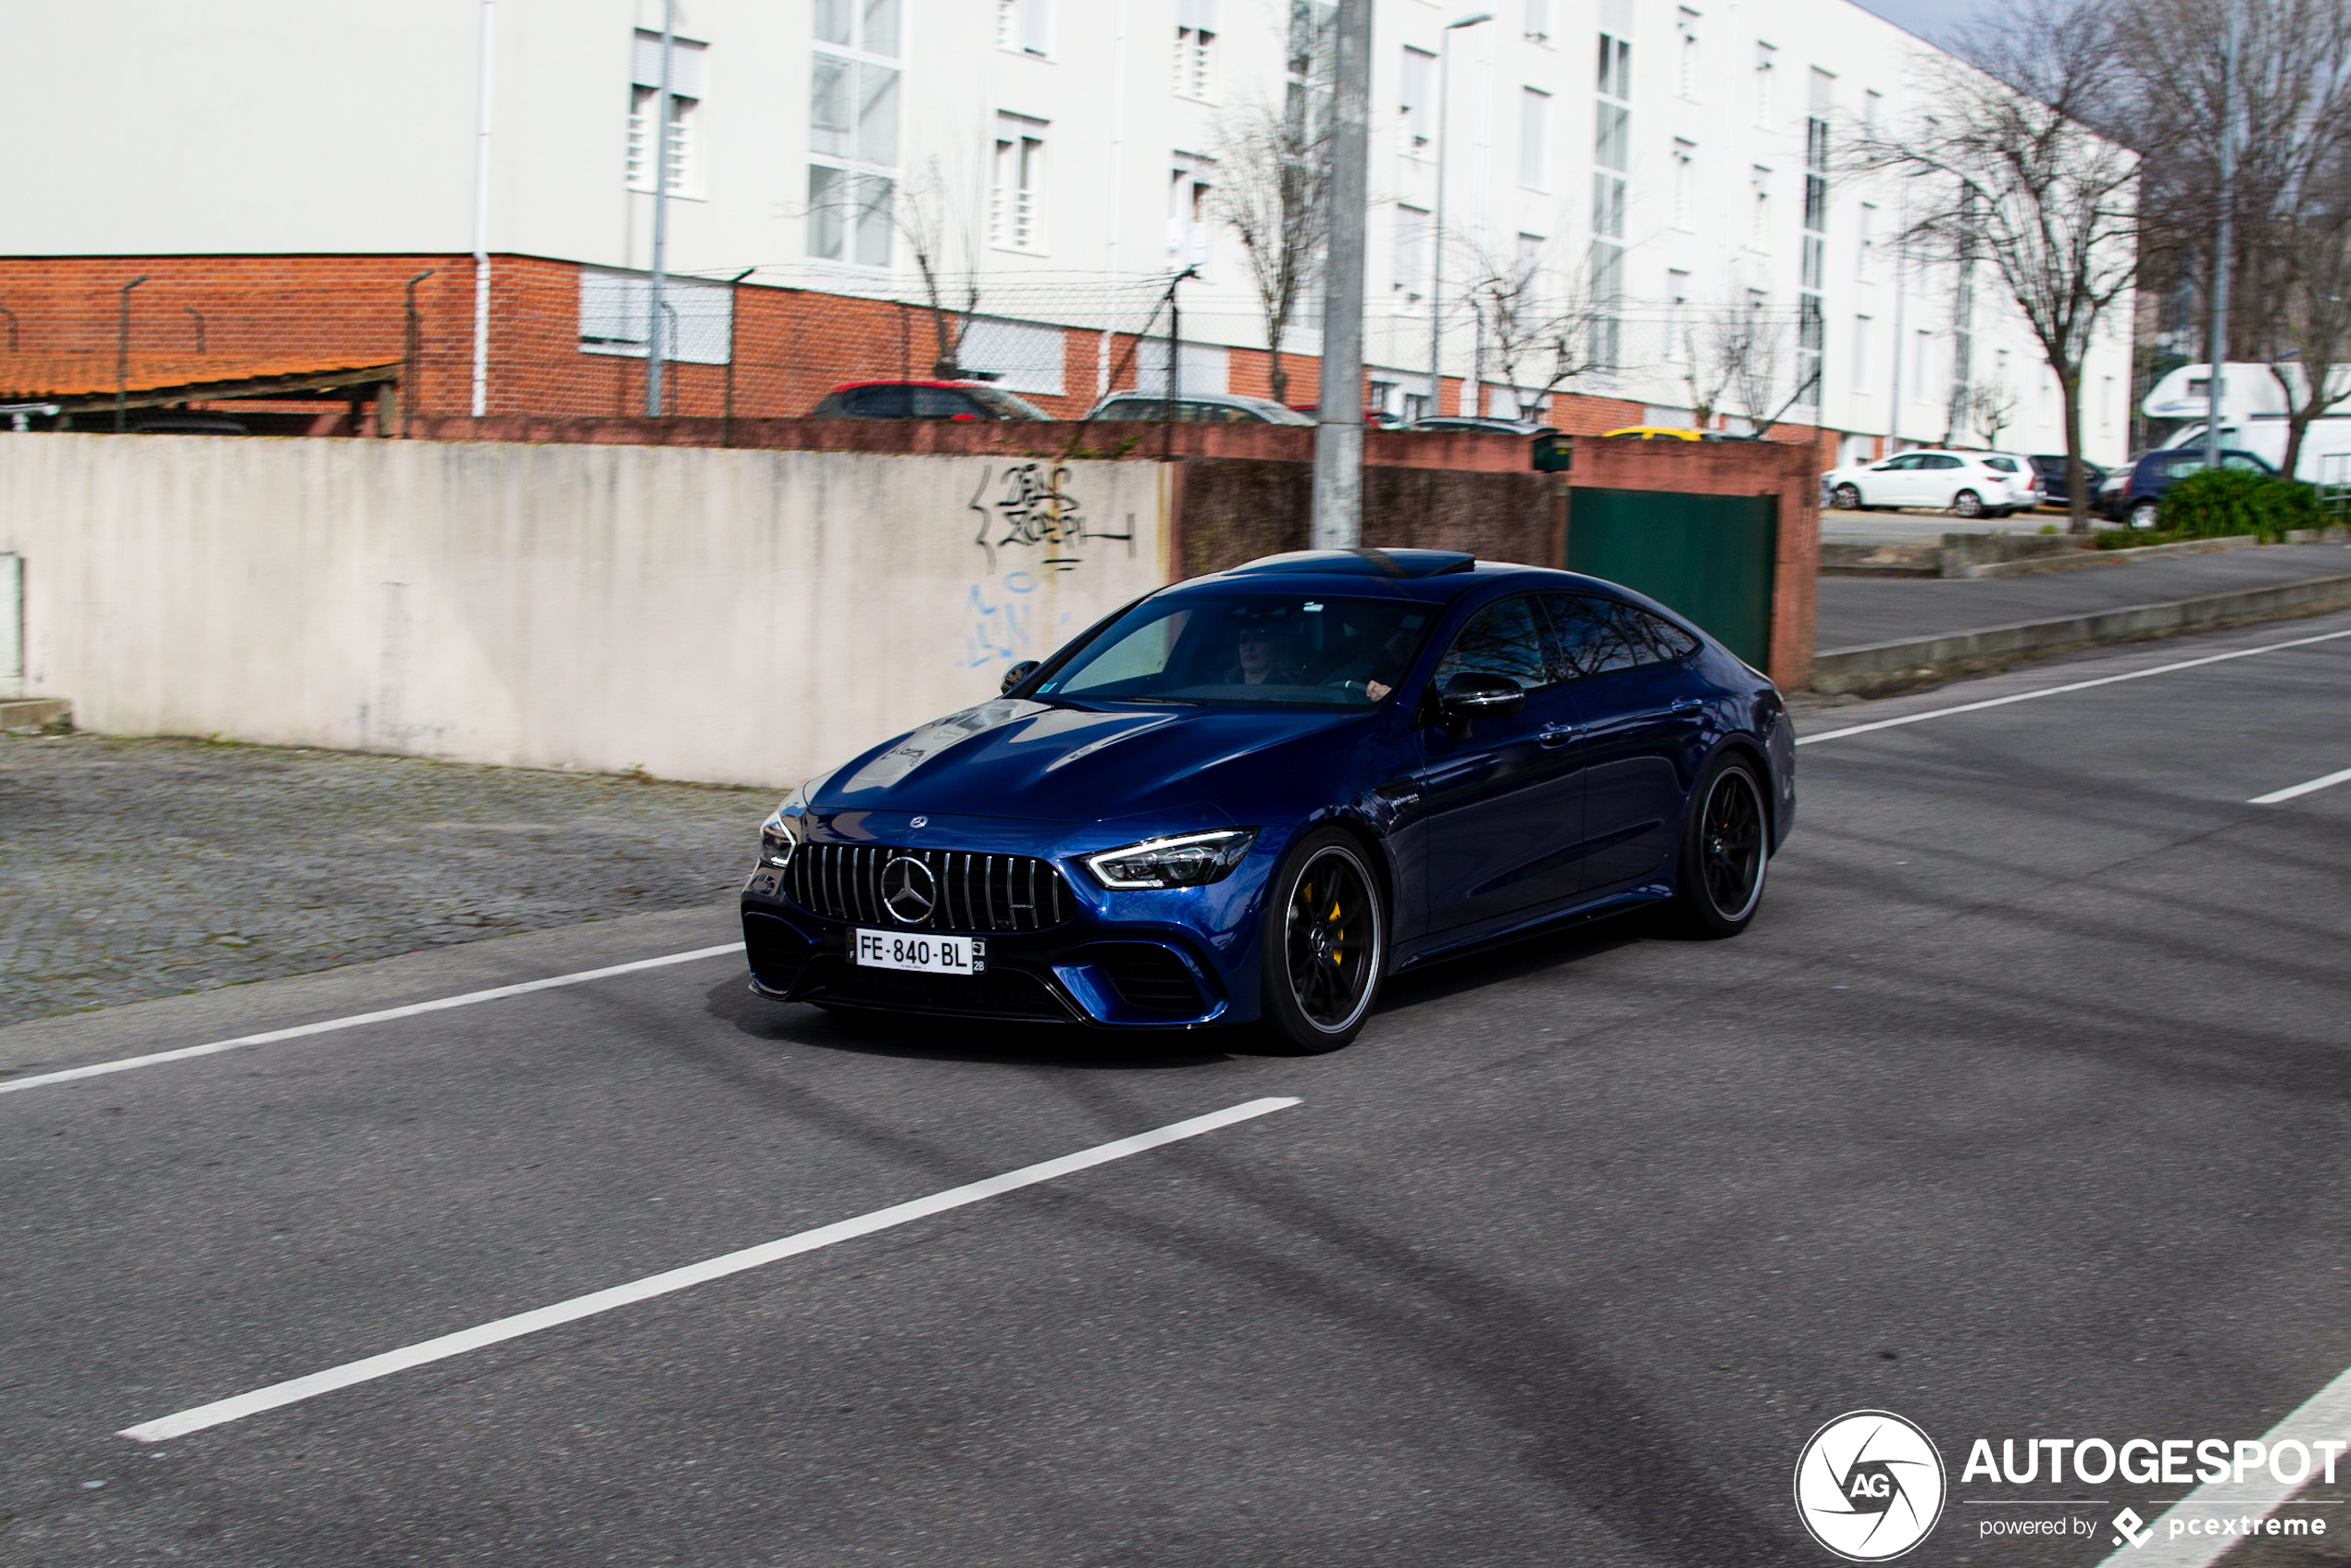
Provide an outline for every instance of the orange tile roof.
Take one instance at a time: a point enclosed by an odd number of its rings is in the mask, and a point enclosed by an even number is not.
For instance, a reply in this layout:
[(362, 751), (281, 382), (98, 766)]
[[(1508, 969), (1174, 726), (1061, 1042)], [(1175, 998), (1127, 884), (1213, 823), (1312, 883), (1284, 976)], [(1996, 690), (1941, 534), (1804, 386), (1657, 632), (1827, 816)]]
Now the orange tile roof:
[[(385, 367), (386, 360), (346, 353), (339, 355), (262, 354), (258, 355), (131, 354), (123, 387), (131, 393), (283, 379), (320, 377)], [(0, 401), (35, 401), (44, 398), (81, 398), (112, 394), (118, 390), (116, 355), (110, 350), (53, 353), (0, 353)]]

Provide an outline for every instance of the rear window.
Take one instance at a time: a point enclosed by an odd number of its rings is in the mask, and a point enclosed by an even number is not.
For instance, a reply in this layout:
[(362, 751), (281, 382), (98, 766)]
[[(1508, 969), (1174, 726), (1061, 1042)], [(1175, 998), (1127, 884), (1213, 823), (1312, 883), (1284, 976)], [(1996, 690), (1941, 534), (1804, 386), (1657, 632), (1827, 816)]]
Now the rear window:
[(1050, 416), (1036, 405), (1014, 394), (993, 387), (981, 386), (962, 389), (963, 395), (970, 399), (983, 409), (1000, 418), (1041, 420), (1050, 419)]

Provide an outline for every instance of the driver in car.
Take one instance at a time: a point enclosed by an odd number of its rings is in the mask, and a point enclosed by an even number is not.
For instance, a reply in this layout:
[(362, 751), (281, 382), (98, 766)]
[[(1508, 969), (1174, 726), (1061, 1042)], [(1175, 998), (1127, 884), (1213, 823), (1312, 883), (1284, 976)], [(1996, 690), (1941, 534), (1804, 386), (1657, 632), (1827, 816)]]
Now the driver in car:
[(1224, 684), (1293, 684), (1295, 678), (1287, 668), (1287, 639), (1280, 628), (1269, 620), (1242, 622), (1236, 629), (1236, 663), (1223, 674)]

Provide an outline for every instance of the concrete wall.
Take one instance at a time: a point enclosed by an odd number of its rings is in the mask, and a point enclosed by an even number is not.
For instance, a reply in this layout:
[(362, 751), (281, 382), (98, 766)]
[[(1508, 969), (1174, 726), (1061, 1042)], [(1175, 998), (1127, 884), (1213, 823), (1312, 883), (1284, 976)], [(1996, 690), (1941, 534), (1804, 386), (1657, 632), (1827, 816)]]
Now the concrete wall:
[(1014, 457), (625, 447), (51, 434), (0, 438), (0, 551), (24, 557), (27, 690), (72, 698), (77, 724), (106, 733), (208, 735), (265, 743), (397, 751), (454, 760), (775, 786), (792, 784), (889, 735), (994, 693), (1008, 664), (1038, 655), (1169, 575), (1165, 465), (1076, 461), (1056, 467)]

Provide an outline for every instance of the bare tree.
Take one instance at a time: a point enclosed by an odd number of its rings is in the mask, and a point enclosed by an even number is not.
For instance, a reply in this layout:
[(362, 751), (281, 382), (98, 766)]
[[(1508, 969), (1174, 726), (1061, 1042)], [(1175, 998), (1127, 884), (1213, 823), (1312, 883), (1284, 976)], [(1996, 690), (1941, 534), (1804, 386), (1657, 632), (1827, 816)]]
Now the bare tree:
[(1795, 323), (1772, 312), (1761, 293), (1750, 290), (1743, 299), (1703, 313), (1684, 329), (1684, 380), (1689, 391), (1694, 421), (1704, 429), (1719, 413), (1729, 411), (1747, 420), (1755, 434), (1761, 437), (1814, 388), (1809, 380), (1785, 374)]
[(1243, 105), (1222, 118), (1215, 132), (1215, 180), (1210, 198), (1212, 211), (1233, 231), (1244, 249), (1268, 344), (1274, 401), (1286, 402), (1288, 384), (1281, 355), (1283, 339), (1311, 294), (1329, 230), (1328, 122), (1303, 94), (1293, 94), (1291, 103), (1278, 109), (1260, 104)]
[[(896, 230), (904, 242), (918, 276), (933, 321), (936, 353), (932, 374), (943, 380), (961, 377), (960, 348), (982, 297), (976, 216), (960, 193), (964, 188), (948, 180), (937, 155), (931, 156), (916, 179), (902, 183), (892, 211)], [(964, 264), (961, 271), (950, 271), (951, 259), (959, 252)]]
[(1968, 390), (1964, 412), (1968, 422), (1990, 448), (1997, 449), (2001, 433), (2012, 423), (2019, 401), (2017, 395), (2002, 381), (1995, 380), (1977, 383)]
[(1546, 266), (1546, 251), (1537, 249), (1505, 255), (1492, 250), (1473, 235), (1460, 242), (1472, 278), (1464, 292), (1484, 340), (1477, 353), (1490, 352), (1501, 383), (1511, 389), (1521, 418), (1535, 419), (1546, 399), (1577, 379), (1612, 367), (1605, 363), (1603, 338), (1594, 329), (1608, 313), (1598, 307), (1578, 273), (1556, 270)]
[[(2236, 153), (2229, 214), (2234, 240), (2230, 263), (2239, 282), (2228, 339), (2243, 357), (2265, 360), (2286, 396), (2289, 410), (2288, 472), (2296, 461), (2309, 422), (2342, 400), (2322, 369), (2351, 354), (2351, 325), (2344, 311), (2345, 252), (2351, 212), (2345, 172), (2351, 146), (2351, 0), (2237, 0), (2241, 25), (2234, 114)], [(2223, 131), (2231, 117), (2223, 84), (2228, 8), (2206, 0), (2130, 0), (2116, 10), (2130, 95), (2114, 118), (2117, 132), (2146, 151), (2143, 229), (2155, 275), (2203, 280), (2208, 318), (2221, 206), (2220, 170)]]
[(2059, 384), (2062, 404), (2071, 529), (2087, 532), (2089, 495), (2081, 455), (2082, 367), (2108, 312), (2131, 291), (2136, 268), (2138, 156), (2090, 129), (2104, 118), (2121, 63), (2116, 18), (2105, 0), (2010, 0), (1984, 24), (1972, 51), (1982, 72), (1945, 57), (1920, 62), (1933, 115), (1858, 133), (1847, 156), (1859, 170), (1891, 172), (1911, 180), (1912, 241), (1930, 254), (1972, 256), (1993, 267), (2035, 339)]
[(2280, 218), (2275, 243), (2277, 283), (2270, 326), (2276, 340), (2300, 362), (2298, 377), (2273, 352), (2269, 367), (2288, 399), (2288, 441), (2281, 472), (2295, 476), (2310, 423), (2351, 400), (2351, 192), (2339, 188), (2351, 180), (2339, 174), (2334, 195), (2323, 210)]

